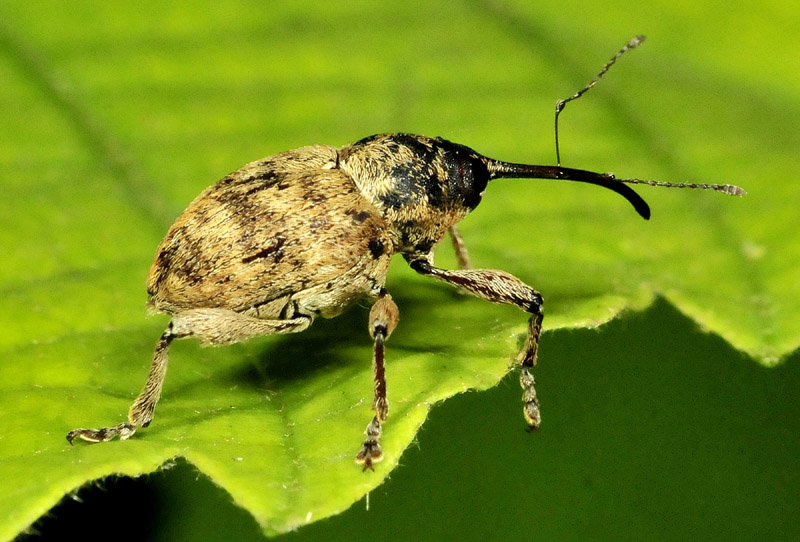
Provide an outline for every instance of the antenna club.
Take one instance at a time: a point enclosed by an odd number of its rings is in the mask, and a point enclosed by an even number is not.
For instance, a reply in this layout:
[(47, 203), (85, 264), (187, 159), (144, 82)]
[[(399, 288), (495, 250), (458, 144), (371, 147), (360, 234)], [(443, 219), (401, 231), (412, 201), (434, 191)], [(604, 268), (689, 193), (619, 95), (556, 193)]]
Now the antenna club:
[(722, 192), (729, 195), (739, 196), (743, 196), (747, 194), (745, 190), (740, 187), (733, 185), (723, 185)]

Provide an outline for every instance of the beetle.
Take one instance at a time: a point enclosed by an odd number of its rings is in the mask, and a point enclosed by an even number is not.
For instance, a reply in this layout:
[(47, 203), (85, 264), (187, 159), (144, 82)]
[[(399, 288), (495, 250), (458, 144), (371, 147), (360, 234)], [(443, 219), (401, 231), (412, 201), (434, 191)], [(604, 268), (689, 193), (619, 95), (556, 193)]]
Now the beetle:
[[(732, 194), (744, 193), (731, 185), (683, 185), (635, 179), (616, 179), (613, 175), (559, 166), (544, 166), (510, 163), (485, 157), (469, 147), (443, 139), (400, 133), (374, 135), (342, 147), (315, 145), (284, 152), (247, 164), (202, 192), (173, 224), (158, 248), (147, 281), (150, 308), (171, 315), (170, 323), (157, 342), (147, 382), (129, 410), (128, 421), (100, 429), (74, 429), (66, 436), (70, 443), (77, 438), (91, 442), (126, 439), (151, 423), (165, 378), (170, 344), (176, 339), (192, 337), (207, 345), (225, 345), (264, 335), (294, 333), (307, 329), (317, 317), (333, 318), (363, 299), (372, 301), (367, 327), (373, 342), (374, 385), (372, 407), (375, 412), (356, 460), (366, 471), (383, 458), (380, 437), (388, 412), (383, 346), (399, 321), (399, 309), (384, 286), (391, 256), (399, 253), (415, 271), (488, 301), (515, 305), (529, 314), (526, 340), (518, 357), (524, 417), (530, 429), (538, 428), (542, 419), (532, 371), (536, 361), (543, 316), (543, 300), (539, 292), (507, 272), (491, 269), (472, 269), (457, 224), (478, 206), (489, 183), (500, 178), (532, 178), (578, 181), (607, 188), (623, 196), (645, 220), (649, 217), (649, 206), (628, 184), (634, 183), (709, 188)], [(434, 266), (433, 249), (449, 232), (458, 254), (459, 270), (446, 270)]]

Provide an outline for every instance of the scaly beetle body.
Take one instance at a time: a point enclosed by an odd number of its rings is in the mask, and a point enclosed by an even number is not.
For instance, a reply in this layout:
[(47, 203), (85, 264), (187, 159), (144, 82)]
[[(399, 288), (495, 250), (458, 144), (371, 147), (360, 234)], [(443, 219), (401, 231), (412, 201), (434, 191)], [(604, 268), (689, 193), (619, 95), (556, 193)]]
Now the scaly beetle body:
[(384, 287), (390, 258), (398, 252), (420, 273), (429, 274), (491, 301), (513, 303), (532, 313), (530, 338), (523, 357), (526, 418), (534, 428), (540, 423), (538, 404), (529, 370), (535, 362), (542, 315), (540, 294), (509, 274), (490, 270), (445, 271), (433, 267), (432, 249), (449, 231), (460, 241), (455, 225), (477, 206), (490, 179), (501, 175), (502, 163), (485, 158), (467, 147), (444, 140), (406, 134), (376, 135), (340, 149), (319, 145), (288, 151), (246, 165), (201, 193), (175, 222), (159, 246), (147, 282), (150, 307), (173, 317), (158, 343), (146, 386), (131, 408), (128, 422), (102, 429), (75, 429), (67, 436), (71, 443), (76, 436), (91, 442), (130, 437), (138, 428), (150, 425), (166, 372), (168, 346), (174, 338), (193, 337), (209, 345), (231, 344), (256, 336), (303, 331), (317, 316), (334, 317), (364, 298), (376, 300), (370, 313), (370, 332), (375, 340), (375, 416), (367, 429), (368, 437), (357, 459), (368, 468), (382, 457), (379, 441), (380, 425), (389, 413), (383, 365), (383, 343), (397, 324), (399, 311)]
[(203, 192), (173, 225), (159, 248), (147, 282), (151, 305), (157, 310), (174, 314), (197, 307), (226, 309), (263, 319), (287, 319), (295, 317), (337, 316), (362, 296), (377, 297), (385, 282), (390, 257), (398, 252), (412, 258), (427, 256), (438, 241), (477, 204), (488, 180), (485, 169), (477, 180), (459, 177), (460, 157), (445, 148), (463, 149), (447, 142), (400, 134), (373, 137), (340, 149), (319, 145), (289, 151), (246, 165)]
[[(355, 460), (367, 469), (382, 458), (380, 435), (388, 413), (383, 344), (398, 323), (399, 309), (384, 288), (390, 258), (401, 253), (415, 271), (433, 277), (490, 302), (513, 304), (530, 314), (527, 336), (519, 356), (524, 417), (531, 429), (540, 426), (540, 409), (531, 372), (536, 362), (543, 315), (541, 294), (507, 272), (488, 269), (471, 269), (456, 224), (478, 205), (490, 180), (506, 177), (544, 178), (585, 182), (609, 188), (626, 198), (643, 218), (649, 218), (649, 207), (626, 183), (709, 188), (736, 195), (744, 192), (728, 185), (678, 185), (633, 179), (615, 179), (613, 175), (563, 167), (514, 164), (490, 159), (465, 146), (442, 139), (404, 134), (376, 135), (343, 147), (311, 146), (281, 153), (246, 165), (201, 193), (175, 222), (159, 247), (147, 282), (150, 307), (171, 315), (171, 322), (158, 341), (146, 385), (129, 410), (128, 422), (101, 429), (75, 429), (66, 436), (71, 443), (76, 437), (92, 442), (129, 438), (137, 429), (149, 426), (165, 379), (169, 345), (176, 338), (192, 337), (211, 345), (230, 344), (257, 336), (304, 331), (317, 316), (335, 317), (360, 300), (373, 300), (368, 329), (374, 341), (374, 417), (367, 427), (365, 441)], [(453, 237), (461, 269), (450, 271), (434, 267), (432, 250), (449, 231)]]

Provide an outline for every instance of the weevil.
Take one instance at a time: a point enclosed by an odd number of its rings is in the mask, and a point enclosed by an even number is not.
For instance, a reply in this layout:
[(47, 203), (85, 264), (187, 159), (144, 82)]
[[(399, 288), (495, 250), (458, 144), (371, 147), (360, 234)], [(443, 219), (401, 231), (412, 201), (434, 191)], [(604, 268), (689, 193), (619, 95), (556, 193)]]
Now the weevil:
[[(361, 300), (372, 301), (367, 327), (373, 342), (373, 416), (355, 461), (368, 470), (384, 457), (379, 440), (388, 410), (383, 346), (399, 321), (399, 309), (384, 286), (391, 256), (399, 253), (415, 271), (488, 301), (515, 305), (529, 314), (527, 333), (519, 358), (524, 420), (532, 430), (539, 427), (542, 418), (533, 375), (543, 318), (543, 300), (539, 292), (507, 272), (491, 269), (472, 269), (457, 224), (478, 206), (489, 183), (500, 178), (529, 178), (577, 181), (605, 187), (623, 196), (643, 218), (649, 219), (649, 206), (628, 184), (706, 188), (740, 196), (744, 191), (732, 185), (680, 184), (616, 178), (611, 174), (561, 167), (558, 149), (558, 115), (567, 103), (588, 91), (624, 52), (640, 44), (644, 37), (637, 37), (619, 51), (588, 86), (556, 106), (556, 167), (503, 162), (482, 155), (466, 146), (438, 138), (399, 133), (375, 135), (342, 147), (318, 145), (291, 150), (247, 164), (202, 192), (173, 224), (158, 248), (147, 281), (150, 308), (171, 315), (170, 323), (157, 342), (147, 383), (130, 408), (127, 422), (100, 429), (75, 429), (66, 436), (70, 443), (76, 438), (91, 442), (126, 439), (151, 423), (165, 378), (170, 344), (176, 339), (193, 337), (207, 345), (225, 345), (258, 336), (302, 332), (318, 317), (334, 318)], [(434, 266), (433, 249), (449, 232), (459, 260), (459, 270), (446, 270)]]

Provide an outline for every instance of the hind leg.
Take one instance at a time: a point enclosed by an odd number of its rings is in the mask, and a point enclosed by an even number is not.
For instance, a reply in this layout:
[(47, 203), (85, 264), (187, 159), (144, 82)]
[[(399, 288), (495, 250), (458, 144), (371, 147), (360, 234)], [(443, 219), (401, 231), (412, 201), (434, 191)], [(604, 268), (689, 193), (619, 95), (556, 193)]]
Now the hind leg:
[(152, 421), (156, 405), (160, 397), (168, 366), (168, 350), (171, 343), (175, 338), (195, 337), (205, 344), (219, 345), (239, 342), (257, 336), (304, 331), (311, 324), (312, 318), (303, 316), (286, 320), (262, 320), (224, 309), (193, 309), (176, 314), (157, 343), (147, 381), (143, 389), (130, 408), (127, 421), (117, 425), (100, 429), (89, 429), (81, 428), (70, 431), (66, 438), (71, 444), (76, 437), (89, 442), (109, 441), (117, 437), (124, 440), (133, 435), (138, 428), (147, 427)]

